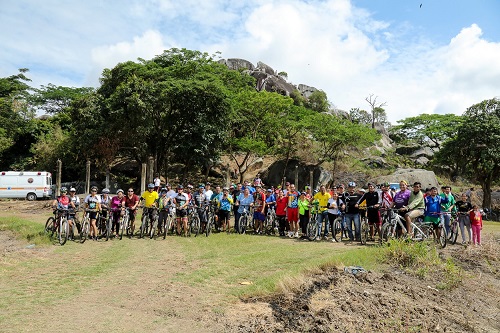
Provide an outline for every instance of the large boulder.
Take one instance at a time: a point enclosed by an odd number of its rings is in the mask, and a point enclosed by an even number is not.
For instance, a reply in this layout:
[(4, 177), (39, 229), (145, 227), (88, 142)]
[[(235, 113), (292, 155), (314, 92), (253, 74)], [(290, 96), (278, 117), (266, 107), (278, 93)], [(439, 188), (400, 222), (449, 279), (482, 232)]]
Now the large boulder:
[(255, 68), (253, 64), (247, 60), (235, 58), (231, 58), (229, 59), (223, 59), (219, 60), (219, 63), (222, 63), (226, 65), (229, 69), (234, 70), (246, 69), (247, 70), (254, 70)]
[(393, 174), (385, 176), (379, 176), (373, 180), (378, 184), (385, 182), (393, 183), (397, 183), (403, 180), (407, 181), (410, 185), (417, 181), (422, 184), (422, 189), (429, 188), (434, 186), (439, 188), (439, 183), (434, 172), (422, 169), (397, 169)]
[(333, 175), (325, 169), (315, 165), (308, 165), (296, 160), (289, 160), (285, 170), (285, 160), (279, 160), (270, 165), (268, 169), (264, 170), (261, 174), (261, 178), (264, 184), (273, 185), (275, 186), (283, 183), (283, 172), (286, 178), (286, 181), (293, 183), (295, 182), (296, 171), (298, 175), (298, 189), (304, 189), (304, 187), (310, 183), (310, 172), (313, 171), (313, 188), (318, 187), (318, 184), (329, 184), (333, 179)]

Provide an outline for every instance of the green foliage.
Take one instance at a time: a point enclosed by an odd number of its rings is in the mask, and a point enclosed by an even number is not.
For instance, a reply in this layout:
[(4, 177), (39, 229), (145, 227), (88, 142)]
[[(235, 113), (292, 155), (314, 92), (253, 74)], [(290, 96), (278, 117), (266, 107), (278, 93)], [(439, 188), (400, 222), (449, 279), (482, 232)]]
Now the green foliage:
[(0, 231), (3, 231), (7, 230), (12, 232), (19, 238), (30, 243), (39, 245), (44, 244), (50, 244), (50, 240), (48, 236), (44, 233), (44, 225), (40, 223), (36, 223), (16, 217), (0, 217)]
[(462, 123), (458, 128), (456, 136), (452, 139), (446, 142), (443, 148), (438, 155), (439, 160), (442, 165), (447, 165), (446, 161), (454, 160), (458, 163), (460, 168), (464, 170), (478, 182), (480, 183), (484, 194), (483, 199), (483, 207), (491, 207), (491, 187), (493, 182), (500, 177), (500, 147), (498, 143), (500, 139), (500, 99), (494, 98), (474, 105), (468, 108), (464, 114)]
[(407, 118), (397, 121), (400, 124), (390, 128), (390, 137), (398, 143), (403, 144), (407, 144), (426, 145), (432, 148), (441, 148), (443, 143), (447, 140), (456, 136), (458, 128), (462, 123), (463, 117), (452, 114), (447, 114), (443, 115), (437, 114), (421, 114), (421, 115)]
[(320, 90), (315, 90), (309, 97), (306, 101), (305, 104), (306, 107), (317, 112), (325, 112), (329, 111), (329, 105), (330, 107), (328, 100), (327, 95), (324, 91)]
[(337, 161), (346, 150), (354, 150), (366, 147), (378, 140), (380, 136), (376, 131), (366, 126), (357, 124), (345, 119), (340, 118), (329, 114), (319, 113), (311, 116), (306, 119), (306, 127), (308, 131), (319, 146), (316, 152), (319, 158), (319, 163), (327, 161)]
[(35, 93), (30, 98), (31, 103), (40, 110), (44, 111), (49, 114), (53, 114), (68, 111), (71, 103), (76, 99), (83, 95), (91, 93), (95, 89), (88, 87), (78, 88), (70, 87), (56, 86), (50, 83), (46, 86), (42, 85), (40, 89), (35, 89)]
[(351, 108), (349, 112), (350, 120), (354, 123), (367, 125), (371, 125), (372, 119), (370, 114), (368, 111), (362, 110), (358, 108)]

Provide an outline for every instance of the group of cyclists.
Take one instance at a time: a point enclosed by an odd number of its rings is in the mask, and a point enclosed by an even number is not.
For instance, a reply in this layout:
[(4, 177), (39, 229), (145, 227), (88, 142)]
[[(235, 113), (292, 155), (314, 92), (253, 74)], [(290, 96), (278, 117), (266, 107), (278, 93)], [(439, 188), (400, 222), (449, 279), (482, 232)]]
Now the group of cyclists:
[[(356, 182), (349, 182), (346, 187), (342, 184), (328, 188), (324, 185), (320, 186), (318, 191), (312, 191), (309, 185), (301, 192), (297, 191), (295, 185), (288, 182), (283, 186), (265, 188), (260, 178), (256, 177), (252, 183), (247, 181), (226, 187), (216, 186), (212, 189), (212, 183), (200, 184), (196, 188), (192, 185), (178, 185), (174, 190), (168, 183), (162, 188), (159, 183), (148, 185), (146, 191), (139, 196), (135, 194), (133, 188), (129, 188), (126, 193), (121, 189), (117, 190), (116, 195), (111, 197), (108, 189), (103, 189), (101, 195), (97, 195), (97, 188), (93, 187), (82, 203), (90, 218), (90, 239), (98, 240), (98, 219), (110, 217), (115, 238), (119, 235), (119, 219), (128, 209), (131, 233), (134, 234), (136, 213), (140, 207), (144, 208), (143, 215), (147, 214), (151, 220), (158, 219), (158, 225), (162, 226), (173, 209), (175, 213), (175, 232), (179, 235), (188, 235), (188, 219), (191, 210), (197, 211), (202, 230), (207, 227), (207, 213), (210, 209), (215, 217), (217, 231), (224, 231), (241, 230), (240, 221), (243, 215), (250, 216), (254, 234), (265, 234), (264, 222), (270, 213), (273, 217), (274, 228), (282, 237), (299, 238), (306, 238), (308, 224), (315, 223), (317, 228), (314, 240), (329, 240), (330, 233), (335, 233), (334, 222), (341, 215), (343, 232), (349, 241), (361, 241), (361, 219), (366, 219), (369, 226), (369, 235), (371, 239), (380, 234), (384, 213), (392, 209), (397, 211), (405, 221), (408, 234), (412, 234), (412, 221), (422, 216), (424, 221), (432, 224), (436, 233), (446, 232), (449, 236), (451, 214), (458, 213), (463, 244), (470, 242), (480, 244), (480, 233), (473, 225), (482, 225), (481, 214), (477, 214), (479, 208), (472, 206), (465, 194), (456, 202), (450, 186), (443, 186), (441, 195), (435, 186), (422, 192), (421, 183), (415, 182), (410, 190), (407, 182), (403, 180), (399, 182), (399, 190), (391, 189), (389, 183), (384, 183), (377, 186), (373, 183), (368, 183), (368, 190), (358, 188)], [(68, 196), (67, 189), (62, 187), (60, 196), (54, 200), (53, 207), (68, 209), (68, 220), (71, 226), (80, 204), (75, 188), (71, 188)], [(337, 241), (333, 234), (331, 240)], [(471, 237), (471, 228), (474, 238)]]

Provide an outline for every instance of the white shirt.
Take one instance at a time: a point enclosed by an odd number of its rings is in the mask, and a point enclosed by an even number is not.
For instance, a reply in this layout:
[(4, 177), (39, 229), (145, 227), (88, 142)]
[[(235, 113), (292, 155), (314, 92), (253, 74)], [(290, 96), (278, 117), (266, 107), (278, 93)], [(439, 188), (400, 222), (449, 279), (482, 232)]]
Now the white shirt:
[(160, 178), (156, 178), (155, 177), (154, 182), (155, 187), (159, 187), (161, 185), (161, 181)]

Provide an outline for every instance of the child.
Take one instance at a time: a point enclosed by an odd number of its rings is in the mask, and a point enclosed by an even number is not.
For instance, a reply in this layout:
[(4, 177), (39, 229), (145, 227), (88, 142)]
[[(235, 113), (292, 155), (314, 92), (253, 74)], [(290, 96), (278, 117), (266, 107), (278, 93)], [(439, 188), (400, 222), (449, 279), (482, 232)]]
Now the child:
[(472, 210), (470, 214), (470, 218), (472, 230), (472, 243), (475, 245), (481, 246), (480, 236), (482, 228), (482, 214), (479, 209), (477, 205), (474, 205)]

